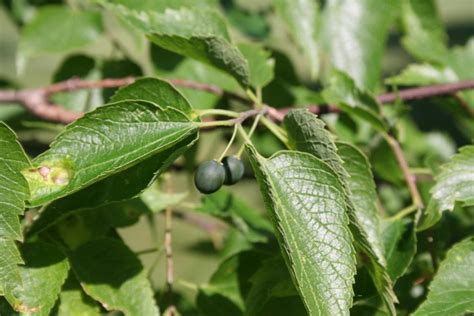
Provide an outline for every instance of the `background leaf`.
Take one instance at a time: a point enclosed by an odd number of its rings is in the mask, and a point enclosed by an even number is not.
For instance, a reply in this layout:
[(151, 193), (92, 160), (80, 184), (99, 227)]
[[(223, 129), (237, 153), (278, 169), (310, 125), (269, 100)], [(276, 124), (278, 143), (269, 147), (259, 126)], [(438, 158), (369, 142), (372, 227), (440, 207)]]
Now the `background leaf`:
[(53, 5), (40, 8), (33, 20), (22, 29), (20, 40), (20, 54), (27, 56), (37, 55), (47, 53), (61, 53), (66, 52), (83, 47), (94, 42), (102, 32), (102, 23), (101, 16), (98, 12), (88, 11), (75, 11), (65, 6), (59, 6)]
[(421, 60), (428, 61), (438, 61), (442, 60), (447, 51), (447, 47), (446, 43), (447, 37), (436, 7), (436, 2), (432, 0), (421, 1), (411, 0), (402, 0), (401, 20), (405, 34), (402, 40), (402, 44), (412, 55)]
[(304, 54), (305, 60), (309, 65), (312, 79), (314, 80), (318, 74), (319, 66), (318, 45), (317, 38), (318, 13), (319, 9), (316, 1), (308, 0), (291, 1), (289, 0), (272, 0), (277, 12), (277, 13), (285, 23), (290, 35), (298, 47)]
[(159, 311), (154, 302), (152, 289), (150, 284), (146, 277), (146, 273), (137, 257), (121, 242), (116, 240), (105, 238), (93, 240), (81, 246), (69, 255), (71, 266), (86, 293), (101, 302), (104, 307), (108, 310), (119, 310), (130, 316), (153, 315), (159, 315)]
[(353, 80), (347, 75), (341, 72), (334, 72), (331, 78), (329, 86), (323, 91), (323, 96), (326, 100), (329, 103), (338, 105), (342, 110), (352, 115), (359, 117), (370, 124), (374, 128), (380, 131), (386, 131), (388, 127), (380, 112), (380, 107), (374, 97), (370, 94), (358, 88)]
[(442, 166), (442, 170), (436, 178), (436, 183), (431, 190), (432, 197), (419, 223), (418, 230), (423, 230), (428, 228), (438, 222), (441, 217), (442, 212), (446, 210), (453, 211), (455, 203), (459, 202), (463, 206), (467, 206), (474, 205), (474, 173), (471, 171), (474, 170), (474, 146), (471, 145), (460, 148), (459, 153), (453, 156), (451, 160)]
[(325, 163), (311, 155), (299, 152), (279, 152), (268, 160), (260, 156), (252, 148), (248, 147), (248, 152), (268, 210), (271, 212), (282, 250), (287, 256), (287, 264), (297, 288), (310, 315), (347, 314), (352, 302), (352, 284), (355, 271), (355, 260), (351, 234), (348, 227), (349, 222), (344, 201), (344, 190), (335, 173)]
[(255, 87), (263, 87), (273, 80), (274, 76), (274, 66), (275, 62), (273, 58), (270, 58), (271, 54), (270, 52), (265, 50), (261, 47), (255, 44), (250, 44), (247, 43), (243, 44), (239, 44), (238, 47), (241, 52), (246, 59), (248, 63), (249, 67), (249, 84)]
[(379, 80), (382, 58), (390, 27), (399, 9), (398, 0), (381, 1), (375, 0), (328, 0), (325, 5), (322, 16), (321, 44), (324, 56), (328, 63), (334, 68), (345, 72), (351, 76), (359, 87), (373, 91), (377, 86)]
[(423, 315), (434, 315), (444, 316), (468, 314), (474, 311), (473, 289), (474, 287), (474, 274), (473, 270), (474, 264), (474, 239), (472, 237), (460, 242), (452, 247), (448, 252), (445, 259), (441, 263), (438, 271), (429, 287), (430, 291), (426, 300), (412, 315), (416, 316)]

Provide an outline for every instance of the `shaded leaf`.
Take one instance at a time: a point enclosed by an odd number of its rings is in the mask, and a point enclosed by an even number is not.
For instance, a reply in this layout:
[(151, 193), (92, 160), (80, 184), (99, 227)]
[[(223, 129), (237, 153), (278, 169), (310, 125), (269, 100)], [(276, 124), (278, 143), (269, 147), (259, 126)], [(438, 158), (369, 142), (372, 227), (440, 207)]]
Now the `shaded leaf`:
[[(245, 299), (246, 315), (251, 316), (263, 315), (264, 313), (265, 305), (273, 298), (280, 298), (298, 295), (298, 293), (292, 281), (291, 276), (287, 270), (281, 268), (285, 263), (282, 257), (278, 256), (267, 260), (263, 262), (262, 267), (253, 274), (250, 280), (252, 285)], [(289, 305), (287, 310), (283, 313), (297, 315), (305, 313), (304, 306), (300, 299), (300, 309), (299, 314), (293, 305)]]
[(346, 72), (354, 79), (358, 86), (372, 91), (376, 88), (379, 81), (382, 58), (390, 27), (400, 7), (397, 0), (380, 1), (376, 0), (328, 0), (325, 6), (322, 17), (321, 44), (324, 54), (333, 68)]
[[(197, 126), (182, 112), (170, 107), (163, 108), (151, 103), (142, 101), (120, 101), (99, 108), (68, 126), (56, 139), (51, 145), (49, 150), (36, 158), (33, 163), (36, 167), (32, 169), (24, 170), (24, 174), (29, 181), (31, 193), (30, 205), (39, 205), (75, 192), (93, 183), (131, 167), (150, 157), (168, 149), (197, 132)], [(45, 176), (40, 175), (40, 170), (44, 170)]]
[(454, 245), (448, 252), (445, 259), (441, 263), (438, 271), (429, 287), (429, 292), (427, 298), (415, 312), (413, 316), (426, 315), (436, 315), (443, 316), (466, 315), (474, 312), (474, 301), (473, 297), (474, 281), (474, 239), (471, 237)]
[(244, 86), (248, 86), (249, 72), (247, 62), (240, 52), (231, 42), (225, 21), (216, 11), (204, 9), (195, 9), (191, 10), (183, 8), (179, 10), (168, 9), (163, 13), (144, 11), (139, 12), (130, 10), (122, 6), (109, 6), (112, 10), (122, 18), (138, 29), (145, 33), (152, 42), (161, 47), (184, 56), (190, 57), (218, 68), (232, 75)]
[(100, 307), (97, 302), (93, 300), (85, 294), (77, 280), (71, 275), (70, 275), (63, 287), (61, 293), (60, 292), (59, 305), (57, 315), (60, 316), (69, 316), (73, 315), (88, 316), (101, 316)]
[(331, 76), (330, 84), (323, 92), (323, 96), (328, 103), (335, 104), (341, 107), (342, 110), (348, 113), (359, 117), (370, 124), (374, 128), (380, 131), (386, 131), (388, 127), (380, 112), (380, 106), (372, 95), (358, 88), (353, 80), (345, 74), (341, 72), (336, 72)]
[(318, 74), (319, 68), (318, 43), (316, 37), (317, 33), (318, 15), (318, 6), (316, 1), (308, 0), (290, 1), (292, 0), (272, 0), (277, 12), (277, 13), (285, 23), (291, 36), (300, 50), (304, 53), (305, 59), (309, 65), (312, 79), (315, 79)]
[(25, 207), (25, 201), (29, 195), (28, 184), (19, 171), (30, 166), (30, 163), (20, 144), (19, 144), (13, 131), (4, 123), (0, 121), (0, 230), (0, 295), (5, 295), (11, 305), (17, 304), (17, 300), (12, 292), (15, 286), (21, 283), (19, 272), (17, 265), (23, 263), (14, 241), (23, 239), (18, 216), (23, 214)]
[(25, 261), (25, 265), (20, 267), (22, 285), (15, 288), (14, 292), (15, 296), (19, 298), (19, 303), (12, 307), (24, 315), (41, 315), (48, 316), (55, 303), (68, 274), (69, 266), (66, 256), (55, 246), (42, 242), (25, 243), (20, 250)]
[(352, 302), (352, 285), (355, 272), (355, 259), (346, 207), (343, 187), (334, 171), (325, 163), (309, 154), (291, 151), (280, 151), (268, 160), (258, 155), (251, 146), (247, 149), (268, 210), (273, 218), (279, 242), (296, 286), (310, 315), (347, 314)]
[(222, 189), (217, 192), (203, 197), (202, 205), (195, 210), (197, 211), (220, 218), (232, 225), (243, 234), (248, 239), (253, 242), (263, 242), (267, 240), (267, 236), (272, 230), (272, 224), (256, 210), (247, 205), (228, 191)]
[(159, 315), (158, 309), (154, 301), (151, 286), (146, 276), (146, 273), (136, 255), (121, 242), (116, 240), (105, 238), (89, 241), (70, 254), (69, 255), (71, 266), (85, 292), (95, 299), (101, 302), (104, 307), (108, 310), (118, 310), (130, 316), (155, 315)]
[(432, 196), (426, 209), (421, 219), (417, 228), (419, 230), (427, 229), (437, 223), (441, 217), (442, 212), (447, 210), (452, 212), (457, 202), (464, 206), (469, 206), (474, 205), (474, 145), (468, 145), (459, 149), (459, 153), (453, 156), (451, 160), (445, 164), (441, 166), (441, 170), (440, 174), (436, 176), (436, 183), (430, 191)]
[(417, 249), (417, 242), (414, 224), (408, 220), (400, 220), (392, 221), (386, 220), (381, 223), (382, 238), (384, 246), (384, 253), (387, 263), (387, 270), (391, 278), (394, 282), (405, 273), (415, 254)]

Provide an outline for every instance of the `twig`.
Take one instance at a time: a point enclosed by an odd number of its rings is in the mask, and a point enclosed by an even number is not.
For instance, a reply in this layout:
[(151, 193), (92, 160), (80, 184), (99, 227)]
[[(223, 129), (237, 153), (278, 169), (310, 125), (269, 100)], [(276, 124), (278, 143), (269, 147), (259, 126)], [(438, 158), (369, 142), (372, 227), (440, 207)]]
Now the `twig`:
[(385, 137), (389, 145), (394, 153), (398, 163), (401, 169), (411, 195), (413, 203), (418, 209), (422, 209), (424, 207), (423, 202), (420, 195), (416, 185), (416, 179), (415, 175), (411, 173), (408, 163), (406, 159), (398, 141), (392, 136), (388, 134), (384, 134)]
[(380, 103), (390, 103), (395, 101), (399, 99), (405, 101), (417, 100), (422, 99), (428, 98), (436, 96), (453, 94), (453, 93), (464, 90), (473, 89), (474, 87), (474, 79), (469, 80), (459, 81), (460, 82), (441, 84), (433, 85), (407, 89), (400, 90), (396, 92), (388, 93), (378, 96), (377, 99)]
[[(84, 89), (109, 88), (118, 87), (132, 83), (136, 78), (131, 77), (124, 77), (126, 78), (106, 79), (91, 81), (74, 78), (45, 87), (36, 89), (14, 90), (0, 90), (0, 103), (11, 102), (19, 103), (32, 113), (37, 116), (46, 120), (63, 123), (69, 123), (82, 116), (82, 113), (73, 112), (63, 108), (50, 102), (49, 99), (53, 94)], [(406, 89), (396, 92), (388, 93), (378, 96), (377, 99), (380, 103), (389, 103), (398, 99), (408, 101), (442, 95), (452, 95), (459, 91), (474, 88), (474, 80), (467, 80), (454, 83), (443, 84)], [(252, 101), (237, 93), (227, 91), (217, 86), (187, 80), (177, 79), (169, 79), (168, 81), (173, 84), (180, 87), (204, 91), (220, 96), (225, 96), (246, 103), (252, 103)], [(308, 110), (314, 113), (319, 114), (327, 112), (336, 112), (340, 110), (333, 105), (320, 106), (316, 105), (308, 105)], [(282, 121), (285, 115), (291, 108), (275, 109), (268, 106), (268, 116), (277, 121)], [(466, 108), (465, 102), (457, 97), (463, 107)], [(467, 107), (471, 114), (472, 112), (471, 108)]]
[[(165, 228), (164, 243), (166, 258), (166, 284), (170, 310), (172, 312), (174, 306), (173, 303), (173, 292), (174, 270), (173, 260), (172, 241), (172, 218), (173, 214), (172, 207), (168, 206), (165, 210)], [(171, 194), (171, 190), (170, 176), (165, 181), (166, 189), (167, 193)], [(175, 315), (171, 312), (170, 315)]]
[(456, 99), (466, 113), (467, 115), (468, 113), (469, 117), (474, 118), (474, 110), (469, 106), (464, 98), (457, 93), (453, 93), (452, 96), (455, 100)]

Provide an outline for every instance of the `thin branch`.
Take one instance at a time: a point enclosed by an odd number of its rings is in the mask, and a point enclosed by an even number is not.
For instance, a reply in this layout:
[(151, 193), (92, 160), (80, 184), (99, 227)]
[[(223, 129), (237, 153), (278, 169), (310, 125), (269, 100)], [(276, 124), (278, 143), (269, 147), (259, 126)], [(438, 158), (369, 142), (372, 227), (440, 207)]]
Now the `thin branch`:
[[(25, 107), (28, 111), (41, 118), (50, 121), (58, 122), (67, 124), (81, 117), (83, 113), (73, 112), (50, 102), (50, 97), (55, 93), (74, 91), (83, 89), (112, 88), (120, 87), (134, 82), (136, 78), (130, 77), (123, 78), (114, 78), (91, 81), (78, 78), (72, 78), (43, 88), (19, 90), (0, 90), (0, 103), (7, 103), (12, 102), (19, 103)], [(452, 83), (435, 85), (401, 90), (397, 92), (384, 94), (377, 97), (377, 100), (381, 103), (389, 103), (398, 99), (406, 101), (432, 97), (442, 95), (456, 95), (455, 92), (474, 88), (474, 79)], [(169, 79), (168, 81), (173, 84), (180, 87), (204, 91), (214, 94), (218, 96), (223, 96), (246, 103), (252, 103), (252, 101), (241, 95), (233, 92), (226, 91), (218, 86), (186, 80), (178, 79)], [(268, 106), (268, 116), (276, 121), (282, 121), (285, 115), (291, 108), (275, 109)], [(340, 110), (334, 105), (321, 106), (315, 105), (310, 105), (306, 107), (312, 112), (318, 114), (329, 112), (336, 112)], [(462, 106), (466, 108), (466, 104), (460, 98), (455, 96), (460, 101)]]
[(410, 170), (408, 163), (406, 159), (399, 143), (394, 137), (388, 134), (385, 134), (385, 137), (389, 145), (394, 153), (398, 163), (401, 169), (409, 190), (412, 198), (413, 203), (418, 209), (422, 209), (424, 206), (419, 192), (416, 185), (416, 178), (414, 174)]
[(451, 83), (432, 85), (400, 90), (397, 92), (393, 92), (384, 94), (377, 97), (377, 100), (381, 103), (389, 103), (399, 100), (407, 101), (423, 99), (432, 97), (437, 96), (445, 95), (449, 95), (459, 91), (466, 90), (474, 88), (474, 79)]

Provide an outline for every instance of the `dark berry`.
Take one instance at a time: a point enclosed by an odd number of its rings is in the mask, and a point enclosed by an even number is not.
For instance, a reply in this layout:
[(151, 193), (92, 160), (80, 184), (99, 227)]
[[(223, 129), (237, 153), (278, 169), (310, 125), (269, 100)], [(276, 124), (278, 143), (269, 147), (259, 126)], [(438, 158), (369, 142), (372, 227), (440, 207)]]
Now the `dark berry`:
[(195, 172), (194, 181), (196, 187), (201, 193), (208, 194), (215, 192), (223, 185), (225, 178), (225, 170), (222, 164), (214, 160), (209, 160), (211, 161), (206, 161), (200, 164)]
[(234, 156), (226, 156), (222, 161), (225, 172), (225, 177), (224, 184), (229, 185), (235, 184), (236, 183), (243, 177), (244, 171), (244, 165), (242, 161), (236, 157)]

